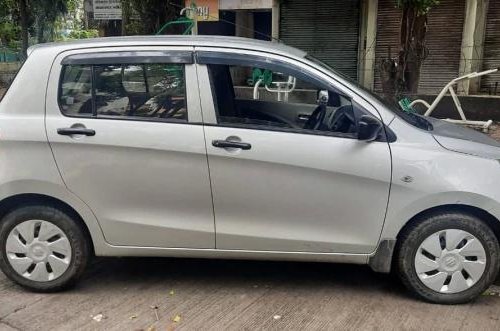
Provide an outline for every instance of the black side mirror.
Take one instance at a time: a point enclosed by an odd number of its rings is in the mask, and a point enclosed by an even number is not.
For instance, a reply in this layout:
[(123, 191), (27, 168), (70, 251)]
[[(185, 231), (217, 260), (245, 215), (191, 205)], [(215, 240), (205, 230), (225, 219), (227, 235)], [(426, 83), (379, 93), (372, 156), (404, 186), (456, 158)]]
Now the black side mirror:
[(383, 124), (378, 120), (368, 115), (363, 115), (360, 119), (358, 125), (358, 140), (369, 142), (373, 141), (377, 139), (380, 133), (383, 128)]

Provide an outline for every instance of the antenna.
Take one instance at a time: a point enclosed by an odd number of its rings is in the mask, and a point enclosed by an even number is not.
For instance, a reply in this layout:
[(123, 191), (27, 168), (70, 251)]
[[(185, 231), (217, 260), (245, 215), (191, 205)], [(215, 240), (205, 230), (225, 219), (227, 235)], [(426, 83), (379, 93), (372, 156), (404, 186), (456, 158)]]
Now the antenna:
[[(181, 9), (180, 15), (182, 15), (186, 12), (191, 13), (188, 15), (192, 16), (194, 23), (195, 35), (198, 31), (197, 26), (197, 8), (193, 1), (190, 7), (184, 7), (179, 5), (175, 3), (169, 2), (168, 4)], [(272, 41), (283, 42), (279, 38), (275, 38), (270, 35), (265, 34), (258, 31), (254, 29), (249, 28), (221, 18), (217, 19), (220, 21), (227, 23), (240, 28), (244, 30), (252, 32), (255, 34), (268, 38)], [(216, 17), (208, 14), (207, 17), (214, 18), (218, 18)], [(193, 14), (194, 11), (194, 16)]]

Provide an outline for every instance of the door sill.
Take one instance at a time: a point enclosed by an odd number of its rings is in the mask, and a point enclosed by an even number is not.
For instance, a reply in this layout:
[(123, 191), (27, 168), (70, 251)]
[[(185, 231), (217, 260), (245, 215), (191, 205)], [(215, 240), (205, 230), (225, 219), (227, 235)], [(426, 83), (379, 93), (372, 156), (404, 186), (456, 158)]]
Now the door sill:
[(115, 246), (107, 244), (102, 249), (96, 252), (96, 256), (110, 256), (133, 257), (143, 256), (146, 257), (167, 257), (192, 258), (238, 259), (259, 260), (286, 261), (323, 262), (363, 264), (367, 264), (370, 254), (325, 253), (309, 252), (270, 251), (237, 250), (217, 249), (176, 248), (141, 247), (123, 246)]

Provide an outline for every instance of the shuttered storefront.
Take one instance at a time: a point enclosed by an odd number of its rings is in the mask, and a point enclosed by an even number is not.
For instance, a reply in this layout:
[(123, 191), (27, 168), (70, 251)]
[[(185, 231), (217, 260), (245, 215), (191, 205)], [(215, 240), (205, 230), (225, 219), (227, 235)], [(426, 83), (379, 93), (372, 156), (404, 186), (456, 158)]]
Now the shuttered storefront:
[(442, 0), (439, 5), (431, 10), (428, 21), (427, 46), (429, 50), (429, 54), (421, 70), (421, 78), (419, 88), (419, 93), (426, 94), (438, 93), (448, 82), (459, 75), (459, 69), (460, 63), (464, 21), (465, 17), (465, 0)]
[[(376, 60), (375, 65), (374, 90), (381, 93), (382, 89), (380, 74), (381, 60), (391, 57), (396, 57), (399, 50), (399, 33), (401, 17), (400, 11), (396, 8), (394, 0), (379, 0), (378, 6), (377, 23), (376, 47), (375, 52)], [(367, 48), (371, 46), (368, 44)]]
[[(498, 68), (500, 68), (500, 1), (496, 0), (494, 1), (490, 0), (487, 18), (484, 48), (484, 53), (483, 70)], [(498, 86), (496, 90), (496, 95), (500, 95), (500, 72), (499, 72), (483, 77), (481, 80), (481, 91), (488, 94), (495, 94), (495, 84), (498, 83)]]
[[(460, 63), (462, 38), (465, 15), (465, 0), (441, 0), (439, 5), (431, 9), (428, 19), (427, 37), (426, 41), (429, 53), (422, 67), (419, 89), (419, 94), (436, 94), (452, 79), (458, 76)], [(375, 86), (376, 91), (381, 91), (379, 67), (382, 59), (387, 57), (390, 45), (392, 50), (392, 56), (396, 56), (399, 50), (399, 29), (401, 14), (394, 4), (394, 0), (379, 0), (378, 18), (377, 27)]]
[(302, 49), (354, 79), (357, 79), (359, 31), (360, 15), (360, 4), (358, 0), (319, 0), (315, 1), (305, 0), (286, 0), (281, 3), (280, 20), (280, 39), (292, 46)]

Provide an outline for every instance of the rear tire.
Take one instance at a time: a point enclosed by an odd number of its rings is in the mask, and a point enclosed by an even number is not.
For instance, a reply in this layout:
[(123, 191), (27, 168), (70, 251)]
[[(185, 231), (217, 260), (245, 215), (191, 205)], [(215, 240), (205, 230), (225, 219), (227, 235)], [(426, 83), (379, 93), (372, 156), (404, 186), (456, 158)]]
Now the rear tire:
[(499, 271), (500, 248), (498, 240), (493, 232), (486, 224), (476, 217), (465, 213), (453, 212), (443, 212), (434, 214), (418, 221), (403, 232), (399, 241), (396, 262), (397, 271), (404, 285), (418, 297), (429, 302), (443, 304), (461, 304), (473, 300), (483, 293), (495, 280)]
[(84, 271), (88, 262), (90, 254), (89, 244), (77, 220), (62, 210), (54, 206), (44, 205), (28, 205), (9, 212), (0, 222), (0, 268), (9, 279), (30, 290), (37, 292), (53, 292), (63, 290), (74, 284)]

